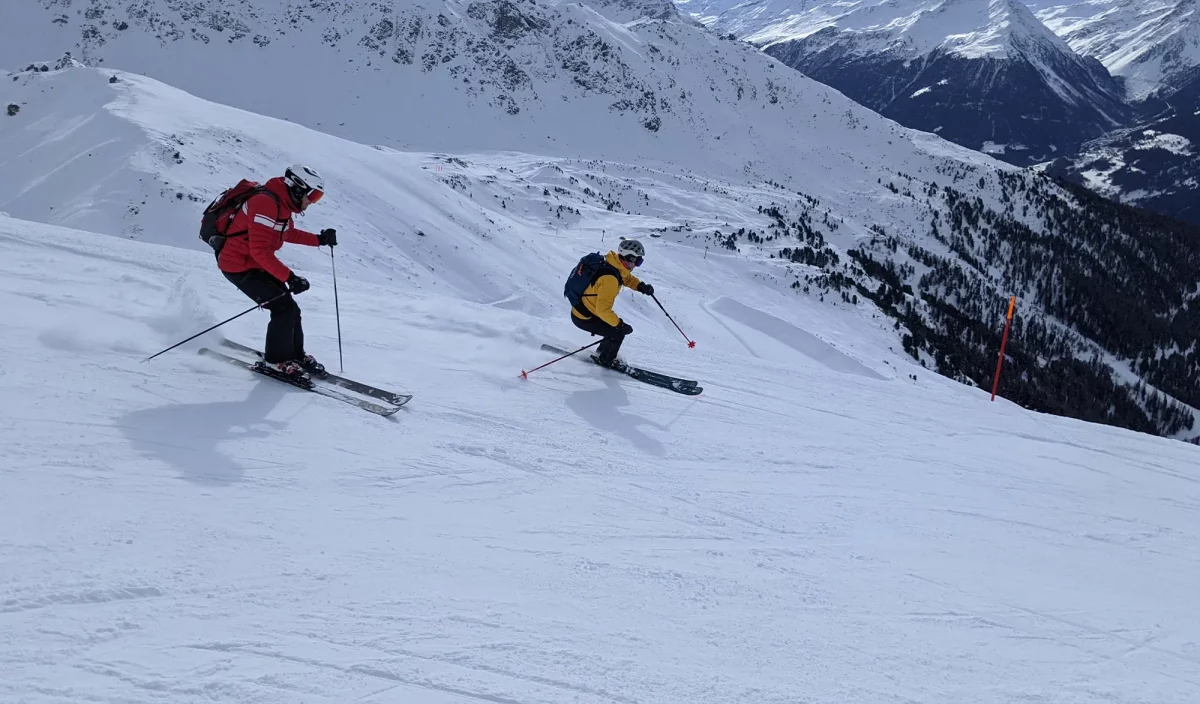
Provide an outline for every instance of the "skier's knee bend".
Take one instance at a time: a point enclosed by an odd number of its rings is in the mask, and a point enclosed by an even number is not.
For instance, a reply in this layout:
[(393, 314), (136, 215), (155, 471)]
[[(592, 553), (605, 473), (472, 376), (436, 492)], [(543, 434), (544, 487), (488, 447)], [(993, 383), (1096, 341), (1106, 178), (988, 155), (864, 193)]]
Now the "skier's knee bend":
[(621, 338), (633, 331), (623, 322), (616, 326), (611, 325), (598, 317), (591, 317), (585, 319), (572, 315), (572, 321), (576, 327), (595, 336), (600, 336), (606, 338)]
[(298, 321), (301, 316), (300, 308), (291, 295), (287, 295), (264, 306), (271, 311), (273, 317), (276, 316), (286, 319), (292, 319)]

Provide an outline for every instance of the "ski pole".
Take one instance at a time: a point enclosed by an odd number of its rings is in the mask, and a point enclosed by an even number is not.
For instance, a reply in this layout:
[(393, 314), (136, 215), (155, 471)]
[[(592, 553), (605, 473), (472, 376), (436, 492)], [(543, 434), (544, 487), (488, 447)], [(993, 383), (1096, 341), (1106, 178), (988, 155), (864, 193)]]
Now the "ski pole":
[(537, 367), (527, 372), (522, 370), (520, 377), (527, 379), (529, 374), (539, 370), (561, 360), (579, 353), (603, 342), (604, 338), (601, 339), (589, 344), (574, 351), (561, 356)]
[(161, 355), (197, 338), (242, 316), (276, 301), (287, 295), (289, 291), (284, 291), (273, 298), (260, 304), (258, 304), (228, 319), (210, 327), (141, 361), (147, 362)]
[(658, 300), (656, 296), (651, 296), (655, 301), (656, 303), (668, 318), (685, 338), (688, 342), (688, 348), (694, 348), (696, 344), (695, 341), (691, 340), (675, 321)]
[(336, 259), (334, 255), (334, 247), (331, 245), (330, 250), (333, 269), (333, 285), (335, 297), (335, 313), (337, 321), (337, 328), (339, 352), (339, 373), (344, 373), (344, 369), (342, 339), (340, 324), (340, 306), (338, 300), (338, 295), (336, 269)]

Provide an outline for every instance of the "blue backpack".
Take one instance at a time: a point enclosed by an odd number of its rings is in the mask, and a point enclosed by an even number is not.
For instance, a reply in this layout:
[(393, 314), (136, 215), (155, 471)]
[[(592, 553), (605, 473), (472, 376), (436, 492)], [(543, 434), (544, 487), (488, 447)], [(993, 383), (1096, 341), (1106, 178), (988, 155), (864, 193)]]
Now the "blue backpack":
[(584, 256), (572, 270), (565, 283), (564, 294), (573, 307), (582, 313), (590, 315), (583, 304), (583, 298), (587, 289), (601, 276), (610, 274), (616, 276), (620, 281), (620, 274), (615, 267), (608, 263), (604, 255), (594, 252)]

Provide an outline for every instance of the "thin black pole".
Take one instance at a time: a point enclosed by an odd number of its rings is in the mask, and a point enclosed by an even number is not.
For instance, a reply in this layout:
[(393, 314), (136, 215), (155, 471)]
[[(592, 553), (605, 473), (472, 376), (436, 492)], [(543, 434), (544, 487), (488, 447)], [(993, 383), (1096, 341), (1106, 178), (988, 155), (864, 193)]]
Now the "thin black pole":
[(287, 295), (287, 291), (284, 292), (273, 298), (261, 304), (256, 305), (234, 316), (192, 336), (141, 361), (147, 362), (161, 355), (197, 338), (242, 316), (267, 305)]
[(338, 294), (336, 270), (336, 259), (333, 245), (330, 249), (331, 255), (331, 260), (333, 264), (333, 280), (335, 299), (335, 312), (337, 323), (337, 328), (339, 352), (339, 373), (344, 373), (342, 335), (340, 325), (340, 305), (338, 299)]
[(528, 371), (529, 372), (522, 370), (520, 376), (523, 378), (527, 378), (529, 374), (539, 370), (563, 359), (565, 359), (597, 345), (604, 341), (604, 338), (601, 339), (584, 346), (572, 352), (570, 352)]

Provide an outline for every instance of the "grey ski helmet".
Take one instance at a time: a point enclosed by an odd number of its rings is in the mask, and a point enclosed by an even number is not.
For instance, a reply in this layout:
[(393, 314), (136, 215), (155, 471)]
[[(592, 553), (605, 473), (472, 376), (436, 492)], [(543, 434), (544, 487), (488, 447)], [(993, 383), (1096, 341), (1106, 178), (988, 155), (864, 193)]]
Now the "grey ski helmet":
[(626, 259), (637, 259), (639, 264), (645, 255), (645, 251), (641, 242), (635, 239), (624, 239), (620, 244), (618, 248), (618, 255)]

